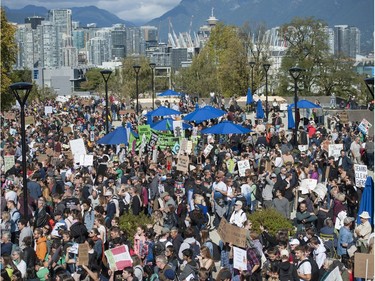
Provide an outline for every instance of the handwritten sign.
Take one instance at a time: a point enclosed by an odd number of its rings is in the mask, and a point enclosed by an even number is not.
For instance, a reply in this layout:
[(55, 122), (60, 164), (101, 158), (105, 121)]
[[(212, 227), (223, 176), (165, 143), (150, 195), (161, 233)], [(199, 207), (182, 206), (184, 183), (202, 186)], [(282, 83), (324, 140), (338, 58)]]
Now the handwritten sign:
[(374, 254), (360, 253), (355, 253), (354, 258), (354, 265), (355, 263), (354, 272), (354, 277), (359, 278), (364, 278), (373, 279), (374, 273)]
[(180, 155), (178, 158), (177, 167), (175, 168), (179, 171), (183, 171), (182, 172), (186, 173), (188, 172), (189, 162), (189, 158), (188, 156)]
[(299, 190), (302, 191), (302, 194), (308, 194), (309, 192), (309, 190), (313, 190), (315, 188), (317, 184), (317, 180), (315, 179), (305, 179), (301, 181), (300, 185)]
[(239, 270), (246, 270), (247, 268), (247, 255), (246, 250), (237, 247), (233, 247), (233, 267)]
[(78, 251), (79, 264), (82, 265), (88, 265), (89, 263), (89, 248), (88, 244), (84, 243), (83, 244), (79, 244)]
[(46, 106), (44, 107), (45, 115), (52, 114), (53, 112), (53, 107), (51, 106)]
[(245, 176), (245, 171), (248, 169), (250, 169), (250, 165), (249, 160), (242, 160), (244, 161), (239, 161), (237, 162), (239, 174), (241, 177)]
[(365, 165), (354, 164), (355, 180), (356, 186), (359, 187), (364, 187), (367, 177), (368, 172), (367, 170), (367, 166)]
[(34, 116), (28, 116), (26, 117), (25, 118), (25, 125), (28, 125), (35, 124), (35, 121)]
[(359, 125), (358, 128), (361, 132), (367, 135), (368, 134), (368, 130), (372, 127), (372, 124), (370, 123), (365, 119), (363, 119)]
[(86, 149), (84, 144), (84, 140), (81, 138), (73, 140), (72, 140), (69, 142), (72, 154), (75, 155), (79, 155), (86, 154)]
[(339, 158), (341, 154), (341, 150), (343, 149), (343, 144), (329, 144), (328, 149), (328, 155), (329, 157), (332, 156), (336, 159), (334, 160), (338, 160), (338, 158)]
[(8, 171), (9, 169), (13, 167), (15, 163), (15, 159), (14, 155), (6, 155), (8, 156), (4, 156), (4, 172)]
[(184, 137), (184, 132), (182, 123), (184, 123), (180, 120), (174, 120), (173, 122), (173, 126), (174, 136), (177, 137)]
[(188, 142), (186, 138), (183, 138), (180, 142), (180, 152), (186, 152), (187, 150), (187, 144)]
[(243, 228), (238, 227), (234, 225), (229, 224), (224, 218), (222, 218), (217, 231), (222, 240), (227, 243), (231, 243), (234, 245), (244, 248), (246, 248), (247, 242), (246, 244), (247, 236), (247, 230)]
[(210, 145), (207, 145), (203, 152), (203, 154), (206, 158), (208, 156), (213, 148), (213, 145), (209, 144)]

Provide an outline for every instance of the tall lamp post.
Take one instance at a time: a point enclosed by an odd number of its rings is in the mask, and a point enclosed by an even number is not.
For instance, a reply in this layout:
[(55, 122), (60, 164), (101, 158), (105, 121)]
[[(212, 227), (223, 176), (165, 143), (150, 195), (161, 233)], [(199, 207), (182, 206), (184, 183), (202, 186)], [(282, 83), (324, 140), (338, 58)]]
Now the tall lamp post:
[(150, 63), (149, 65), (151, 69), (152, 73), (152, 77), (151, 81), (152, 87), (152, 108), (154, 111), (154, 105), (155, 91), (154, 82), (155, 74), (155, 70), (154, 72), (156, 65), (155, 63)]
[(13, 94), (20, 105), (21, 109), (20, 115), (21, 117), (21, 125), (22, 159), (22, 176), (23, 180), (24, 212), (24, 217), (28, 219), (28, 198), (27, 191), (28, 193), (27, 186), (27, 175), (26, 144), (26, 140), (25, 117), (25, 105), (33, 86), (33, 84), (25, 82), (20, 82), (9, 85)]
[(100, 71), (101, 74), (105, 82), (105, 87), (106, 111), (106, 119), (105, 117), (106, 125), (106, 134), (110, 133), (109, 132), (109, 119), (108, 121), (109, 116), (108, 99), (108, 81), (112, 73), (112, 70), (107, 70), (109, 69)]
[(251, 68), (251, 90), (253, 94), (255, 90), (254, 89), (254, 83), (253, 70), (256, 63), (254, 61), (250, 61), (249, 64), (249, 65)]
[(301, 72), (305, 71), (304, 70), (303, 68), (297, 67), (293, 67), (289, 69), (289, 72), (292, 77), (294, 80), (294, 117), (295, 121), (294, 130), (294, 145), (297, 145), (297, 133), (298, 129), (297, 118), (297, 103), (298, 99), (297, 95), (298, 89), (297, 81), (300, 76)]
[(264, 65), (263, 63), (263, 67), (266, 75), (266, 117), (268, 123), (269, 108), (268, 105), (268, 71), (270, 67), (270, 64), (269, 63), (265, 63)]
[(139, 105), (139, 87), (138, 83), (139, 79), (139, 74), (141, 66), (139, 65), (134, 65), (133, 67), (136, 74), (136, 113), (138, 117)]

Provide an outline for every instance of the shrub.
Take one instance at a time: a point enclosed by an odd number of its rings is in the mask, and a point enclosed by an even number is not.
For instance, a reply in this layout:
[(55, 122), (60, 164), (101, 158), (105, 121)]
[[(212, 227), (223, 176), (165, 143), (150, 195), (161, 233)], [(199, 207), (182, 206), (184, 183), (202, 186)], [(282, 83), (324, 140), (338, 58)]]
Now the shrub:
[(129, 212), (124, 214), (120, 217), (120, 221), (119, 226), (120, 224), (120, 229), (126, 233), (128, 237), (129, 241), (133, 241), (133, 238), (136, 232), (137, 227), (142, 225), (145, 226), (149, 224), (153, 224), (153, 222), (152, 218), (142, 213), (136, 216), (131, 213), (131, 211)]
[(256, 231), (260, 234), (261, 233), (260, 226), (262, 225), (268, 229), (269, 234), (275, 235), (280, 230), (288, 230), (290, 235), (292, 235), (294, 231), (294, 228), (290, 220), (286, 218), (279, 213), (274, 209), (264, 209), (255, 212), (249, 215), (248, 214), (248, 218), (252, 223), (252, 229)]

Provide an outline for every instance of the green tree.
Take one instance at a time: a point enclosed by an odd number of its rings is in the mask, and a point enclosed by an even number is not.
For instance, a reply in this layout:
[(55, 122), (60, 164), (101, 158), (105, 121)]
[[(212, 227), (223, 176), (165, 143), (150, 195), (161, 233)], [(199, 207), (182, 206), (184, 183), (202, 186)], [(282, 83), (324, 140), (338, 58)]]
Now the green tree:
[(190, 68), (182, 70), (176, 81), (179, 87), (190, 93), (199, 94), (202, 96), (206, 96), (213, 91), (226, 97), (242, 95), (246, 92), (248, 77), (248, 73), (246, 55), (246, 51), (239, 37), (238, 30), (235, 26), (229, 26), (219, 23), (212, 31), (209, 39), (206, 45), (194, 59)]
[(1, 58), (0, 62), (1, 76), (1, 107), (4, 108), (9, 106), (14, 100), (13, 98), (9, 98), (9, 96), (13, 96), (9, 92), (9, 86), (12, 82), (10, 76), (14, 65), (16, 61), (17, 50), (17, 46), (15, 40), (15, 34), (16, 30), (14, 26), (9, 23), (6, 17), (5, 12), (3, 8), (0, 9), (1, 15)]
[(325, 63), (329, 55), (328, 36), (326, 31), (327, 25), (323, 21), (312, 18), (314, 17), (304, 18), (300, 18), (296, 17), (291, 22), (284, 25), (280, 28), (280, 32), (283, 37), (289, 46), (282, 61), (280, 72), (280, 81), (279, 94), (285, 94), (292, 90), (292, 79), (289, 74), (288, 69), (297, 65), (306, 70), (301, 77), (300, 94), (309, 95), (314, 92), (314, 88), (319, 84), (319, 80), (321, 68), (326, 66)]

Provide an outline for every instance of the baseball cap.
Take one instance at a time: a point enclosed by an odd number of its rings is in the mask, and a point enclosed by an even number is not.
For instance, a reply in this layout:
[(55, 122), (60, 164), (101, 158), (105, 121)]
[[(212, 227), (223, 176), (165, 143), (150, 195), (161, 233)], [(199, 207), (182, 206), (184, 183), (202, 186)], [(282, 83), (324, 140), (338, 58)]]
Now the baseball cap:
[(240, 200), (236, 201), (235, 205), (240, 206), (242, 207), (243, 205), (242, 201), (238, 201)]
[(163, 192), (160, 197), (163, 199), (167, 196), (169, 196), (169, 193), (167, 192)]
[(288, 243), (291, 245), (300, 245), (300, 241), (297, 239), (293, 239)]
[(289, 251), (285, 249), (284, 249), (280, 251), (280, 256), (284, 256), (289, 257)]
[(276, 178), (277, 177), (275, 173), (272, 173), (270, 177), (272, 178)]
[(350, 223), (354, 221), (354, 218), (352, 217), (346, 217), (344, 220), (344, 225), (350, 224)]

